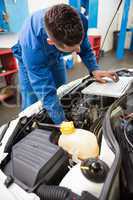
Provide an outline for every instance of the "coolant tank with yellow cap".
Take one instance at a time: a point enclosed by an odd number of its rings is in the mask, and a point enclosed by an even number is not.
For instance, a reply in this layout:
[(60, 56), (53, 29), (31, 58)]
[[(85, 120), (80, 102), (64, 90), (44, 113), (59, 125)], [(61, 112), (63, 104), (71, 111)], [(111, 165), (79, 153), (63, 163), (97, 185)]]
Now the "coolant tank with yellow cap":
[(61, 135), (58, 142), (58, 145), (61, 147), (71, 155), (73, 156), (73, 155), (77, 157), (79, 159), (83, 160), (89, 158), (94, 158), (98, 157), (99, 153), (99, 147), (98, 145), (96, 136), (91, 132), (83, 129), (79, 129), (75, 128), (73, 122), (71, 121), (69, 122), (63, 122), (61, 125), (60, 130), (62, 134)]

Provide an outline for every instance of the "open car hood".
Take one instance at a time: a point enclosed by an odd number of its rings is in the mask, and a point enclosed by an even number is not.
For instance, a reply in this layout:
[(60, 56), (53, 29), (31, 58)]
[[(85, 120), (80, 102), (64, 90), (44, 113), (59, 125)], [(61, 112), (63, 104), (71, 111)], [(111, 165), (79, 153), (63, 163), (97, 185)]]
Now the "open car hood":
[[(121, 195), (120, 185), (122, 184), (120, 181), (120, 176), (122, 161), (121, 149), (118, 138), (116, 137), (115, 130), (116, 122), (121, 121), (121, 115), (126, 116), (130, 114), (133, 103), (132, 102), (132, 84), (127, 88), (125, 94), (119, 98), (93, 94), (92, 95), (87, 92), (81, 93), (84, 89), (88, 87), (95, 81), (89, 76), (79, 79), (59, 88), (58, 94), (68, 119), (73, 120), (76, 127), (79, 128), (83, 128), (92, 132), (96, 135), (100, 148), (99, 159), (106, 163), (109, 169), (105, 180), (98, 195), (95, 195), (88, 187), (87, 194), (85, 194), (81, 184), (81, 193), (77, 194), (70, 188), (72, 193), (69, 198), (63, 198), (66, 199), (88, 199), (110, 200), (119, 199)], [(28, 135), (28, 137), (36, 134), (35, 122), (37, 122), (40, 129), (44, 129), (48, 138), (50, 137), (52, 142), (46, 145), (51, 146), (52, 150), (50, 156), (57, 163), (57, 167), (61, 163), (59, 169), (55, 172), (54, 166), (47, 160), (45, 167), (50, 163), (50, 170), (43, 174), (44, 180), (38, 177), (38, 181), (41, 185), (44, 181), (46, 185), (56, 186), (56, 190), (60, 192), (60, 183), (64, 177), (66, 177), (69, 172), (68, 167), (70, 163), (65, 151), (62, 152), (54, 143), (57, 139), (53, 133), (51, 138), (51, 127), (42, 127), (42, 123), (52, 123), (42, 106), (41, 102), (39, 101), (23, 111), (19, 115), (16, 119), (2, 126), (0, 130), (1, 131), (0, 138), (1, 145), (0, 148), (0, 163), (1, 161), (0, 170), (0, 198), (14, 200), (33, 200), (42, 199), (42, 189), (45, 194), (45, 187), (41, 188), (38, 193), (36, 183), (33, 184), (34, 171), (31, 177), (32, 181), (26, 178), (23, 169), (17, 174), (15, 169), (15, 165), (12, 165), (13, 156), (16, 155), (14, 149), (22, 143)], [(118, 75), (121, 77), (133, 77), (133, 73), (132, 70), (122, 70), (118, 70)], [(60, 199), (55, 196), (50, 199)], [(54, 180), (58, 176), (60, 180)], [(99, 184), (95, 184), (95, 187), (99, 187)], [(67, 192), (69, 191), (64, 191), (64, 196)], [(55, 189), (51, 191), (54, 193)], [(22, 167), (18, 161), (20, 167)], [(44, 172), (47, 169), (43, 169)], [(49, 174), (50, 178), (47, 178)]]

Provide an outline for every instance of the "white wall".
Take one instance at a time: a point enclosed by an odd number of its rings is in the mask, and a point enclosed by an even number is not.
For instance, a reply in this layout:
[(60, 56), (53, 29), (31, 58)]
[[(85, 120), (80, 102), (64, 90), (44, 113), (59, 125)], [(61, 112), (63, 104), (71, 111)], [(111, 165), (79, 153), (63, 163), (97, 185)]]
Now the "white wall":
[[(99, 5), (98, 22), (98, 30), (100, 34), (101, 36), (102, 34), (102, 40), (103, 42), (103, 38), (104, 38), (111, 21), (113, 17), (116, 10), (116, 8), (119, 2), (119, 0), (108, 0), (110, 1), (104, 0), (99, 0), (99, 3), (100, 7)], [(107, 36), (105, 44), (103, 48), (106, 51), (110, 51), (108, 50), (112, 49), (113, 41), (113, 30), (114, 32), (117, 28), (117, 23), (118, 19), (116, 16), (116, 18), (110, 29), (108, 36)]]
[(30, 14), (31, 13), (35, 11), (41, 9), (39, 8), (44, 8), (54, 5), (58, 3), (68, 3), (68, 0), (46, 0), (48, 1), (44, 0), (28, 0)]

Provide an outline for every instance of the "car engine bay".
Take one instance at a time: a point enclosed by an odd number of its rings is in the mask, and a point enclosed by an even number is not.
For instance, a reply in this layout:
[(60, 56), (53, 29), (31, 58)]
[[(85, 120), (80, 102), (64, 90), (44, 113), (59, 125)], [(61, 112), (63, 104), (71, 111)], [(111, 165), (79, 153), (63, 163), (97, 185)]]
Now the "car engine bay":
[[(20, 118), (15, 129), (9, 138), (5, 146), (4, 151), (7, 155), (2, 161), (0, 165), (1, 169), (7, 177), (5, 184), (7, 188), (14, 182), (24, 190), (29, 193), (33, 192), (42, 200), (47, 199), (45, 200), (81, 199), (83, 200), (92, 198), (97, 199), (100, 197), (101, 189), (108, 173), (110, 167), (105, 162), (95, 158), (92, 160), (85, 161), (81, 160), (80, 163), (82, 166), (83, 171), (81, 170), (85, 177), (89, 177), (91, 181), (99, 184), (99, 189), (87, 189), (89, 195), (81, 193), (87, 190), (83, 187), (82, 189), (82, 184), (79, 184), (82, 192), (76, 193), (76, 189), (65, 187), (65, 184), (60, 184), (62, 181), (73, 168), (78, 171), (77, 166), (79, 166), (70, 154), (58, 146), (58, 141), (61, 134), (59, 127), (54, 127), (52, 122), (44, 108), (40, 112), (29, 117), (25, 116)], [(102, 135), (103, 133), (102, 126), (105, 115), (108, 109), (117, 99), (116, 97), (112, 97), (96, 95), (89, 95), (81, 92), (81, 91), (95, 81), (90, 77), (85, 77), (79, 85), (74, 86), (70, 91), (61, 97), (61, 103), (65, 112), (66, 117), (68, 121), (73, 121), (76, 129), (84, 129), (91, 132), (96, 136), (100, 151), (101, 151)], [(133, 131), (132, 115), (133, 111), (131, 108), (125, 108), (122, 104), (120, 108), (116, 113), (112, 115), (113, 123), (116, 131), (117, 122), (119, 118), (120, 120), (122, 115), (126, 116), (130, 114), (127, 120), (131, 118), (127, 127), (128, 133)], [(117, 72), (119, 77), (133, 77), (133, 71), (121, 70)], [(92, 167), (93, 175), (84, 170), (88, 165)], [(68, 180), (70, 186), (72, 182)], [(128, 89), (132, 88), (132, 84)], [(130, 137), (131, 133), (127, 136)]]

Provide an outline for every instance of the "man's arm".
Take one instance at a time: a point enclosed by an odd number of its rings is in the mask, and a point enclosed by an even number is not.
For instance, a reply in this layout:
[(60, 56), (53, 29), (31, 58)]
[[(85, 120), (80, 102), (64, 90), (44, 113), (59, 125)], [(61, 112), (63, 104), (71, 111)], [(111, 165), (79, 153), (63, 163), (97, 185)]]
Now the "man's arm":
[(49, 115), (54, 122), (56, 124), (60, 124), (64, 119), (65, 121), (65, 116), (64, 112), (57, 95), (56, 88), (52, 74), (49, 67), (44, 66), (42, 51), (38, 49), (36, 50), (30, 48), (22, 47), (22, 57), (25, 67), (26, 65), (27, 70), (31, 85), (35, 93), (39, 100), (41, 100), (45, 109), (47, 110)]
[(88, 69), (90, 73), (91, 72), (95, 70), (99, 70), (100, 68), (100, 67), (97, 63), (96, 58), (94, 54), (88, 39), (87, 33), (88, 29), (88, 20), (84, 15), (80, 13), (80, 17), (83, 24), (84, 30), (84, 36), (81, 46), (81, 50), (79, 54), (82, 60)]
[(96, 58), (94, 54), (90, 44), (88, 40), (87, 34), (86, 32), (83, 40), (83, 41), (81, 45), (81, 50), (79, 54), (82, 60), (88, 69), (90, 73), (91, 72), (95, 70), (99, 70), (100, 68), (100, 67), (97, 63)]

